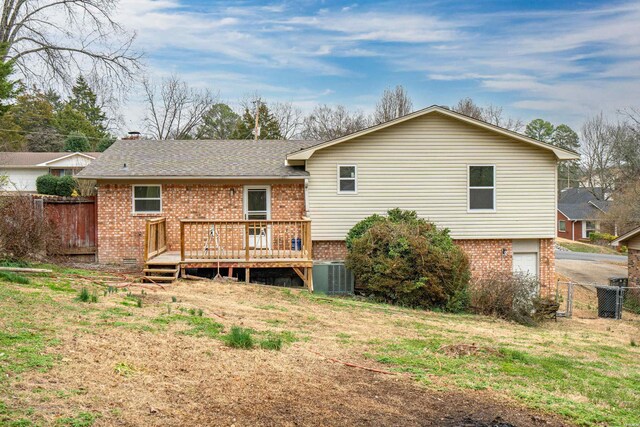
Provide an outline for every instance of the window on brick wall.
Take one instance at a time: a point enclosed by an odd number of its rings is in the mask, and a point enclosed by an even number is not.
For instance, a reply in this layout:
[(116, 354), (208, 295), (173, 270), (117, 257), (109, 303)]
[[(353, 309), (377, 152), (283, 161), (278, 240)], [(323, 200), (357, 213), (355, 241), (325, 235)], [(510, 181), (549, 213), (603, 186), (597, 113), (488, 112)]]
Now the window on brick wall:
[(133, 188), (133, 209), (134, 213), (159, 213), (162, 211), (161, 190), (161, 185), (135, 185)]
[(566, 232), (566, 221), (562, 220), (561, 219), (558, 223), (558, 228), (559, 232)]
[(468, 207), (469, 211), (495, 211), (495, 167), (492, 165), (471, 165), (468, 169)]

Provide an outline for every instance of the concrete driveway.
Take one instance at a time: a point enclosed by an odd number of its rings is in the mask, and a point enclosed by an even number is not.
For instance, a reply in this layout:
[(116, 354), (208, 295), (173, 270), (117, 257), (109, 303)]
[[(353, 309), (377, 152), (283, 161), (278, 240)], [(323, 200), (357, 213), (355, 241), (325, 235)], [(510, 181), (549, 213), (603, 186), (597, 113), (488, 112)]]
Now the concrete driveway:
[(585, 253), (564, 251), (556, 251), (556, 271), (563, 276), (577, 282), (587, 284), (591, 283), (600, 284), (607, 284), (610, 277), (627, 277), (627, 256)]

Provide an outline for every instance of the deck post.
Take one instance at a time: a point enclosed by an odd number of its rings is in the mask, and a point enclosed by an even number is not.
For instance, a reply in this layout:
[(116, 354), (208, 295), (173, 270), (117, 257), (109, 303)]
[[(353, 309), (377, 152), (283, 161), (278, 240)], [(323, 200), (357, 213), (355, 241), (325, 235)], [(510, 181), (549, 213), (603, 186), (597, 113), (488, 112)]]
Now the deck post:
[(144, 244), (145, 242), (144, 253), (144, 261), (148, 261), (149, 249), (150, 228), (150, 223), (146, 220), (145, 227), (145, 239)]
[(185, 232), (185, 225), (183, 221), (181, 221), (180, 224), (180, 257), (181, 261), (185, 261), (185, 246), (184, 242)]
[(245, 282), (246, 284), (250, 284), (250, 268), (245, 268)]

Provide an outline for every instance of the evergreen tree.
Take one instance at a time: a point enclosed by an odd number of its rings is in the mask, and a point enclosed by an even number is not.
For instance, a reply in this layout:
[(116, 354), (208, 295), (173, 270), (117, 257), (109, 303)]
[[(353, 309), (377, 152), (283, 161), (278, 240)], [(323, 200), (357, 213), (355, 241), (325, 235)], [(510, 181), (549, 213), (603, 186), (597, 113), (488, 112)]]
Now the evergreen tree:
[(106, 120), (106, 115), (97, 101), (97, 96), (81, 74), (77, 79), (72, 91), (72, 95), (68, 102), (68, 105), (85, 116), (89, 123), (95, 128), (95, 132), (105, 137), (107, 133), (105, 124)]
[(99, 140), (97, 145), (96, 146), (95, 150), (99, 152), (103, 152), (108, 148), (114, 143), (116, 139), (111, 137), (106, 137)]
[[(13, 73), (13, 61), (0, 61), (0, 115), (1, 115), (8, 111), (11, 102), (17, 95), (19, 91), (19, 82), (10, 78)], [(6, 49), (0, 46), (0, 57), (4, 57)]]
[(554, 131), (554, 126), (549, 122), (545, 120), (537, 118), (533, 120), (526, 126), (525, 133), (528, 136), (539, 141), (550, 143), (552, 142)]
[(233, 111), (227, 104), (219, 103), (212, 106), (203, 116), (203, 122), (196, 132), (196, 139), (230, 139), (241, 117)]
[(71, 132), (66, 138), (64, 144), (64, 151), (75, 152), (84, 152), (89, 151), (90, 148), (88, 139), (85, 135), (79, 132)]
[[(269, 110), (265, 103), (260, 103), (259, 110), (259, 132), (258, 139), (263, 140), (273, 140), (282, 139), (278, 121)], [(231, 139), (254, 139), (254, 134), (253, 133), (255, 126), (255, 113), (247, 108), (246, 107), (242, 117), (238, 122), (235, 129), (231, 135)]]
[[(54, 125), (55, 119), (53, 108), (42, 92), (37, 92), (30, 93), (24, 93), (17, 96), (15, 102), (7, 112), (0, 117), (0, 147), (2, 151), (21, 151), (32, 148), (38, 151), (58, 151), (61, 146), (57, 130)], [(41, 141), (35, 142), (42, 136)]]
[(105, 136), (101, 130), (92, 125), (92, 124), (83, 113), (72, 106), (70, 102), (67, 102), (60, 111), (56, 112), (55, 117), (54, 124), (58, 131), (62, 135), (69, 135), (74, 132), (79, 132), (86, 136), (92, 143), (96, 144), (98, 140)]

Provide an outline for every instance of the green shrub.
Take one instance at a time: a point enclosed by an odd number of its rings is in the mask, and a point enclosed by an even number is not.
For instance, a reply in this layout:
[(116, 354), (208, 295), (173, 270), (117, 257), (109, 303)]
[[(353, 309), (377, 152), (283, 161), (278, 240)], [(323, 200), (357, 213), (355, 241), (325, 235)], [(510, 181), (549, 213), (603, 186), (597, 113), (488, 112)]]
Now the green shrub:
[(78, 301), (83, 302), (90, 302), (91, 297), (89, 292), (87, 288), (83, 287), (80, 292), (77, 298)]
[(235, 348), (250, 349), (254, 347), (254, 344), (252, 336), (252, 330), (243, 328), (237, 326), (233, 326), (228, 334), (223, 337), (224, 342), (227, 346)]
[(70, 197), (74, 191), (77, 187), (76, 181), (74, 177), (68, 175), (57, 178), (55, 194), (59, 196)]
[(595, 244), (604, 245), (609, 245), (612, 241), (616, 239), (616, 236), (606, 233), (592, 232), (589, 237), (590, 241)]
[(56, 195), (56, 191), (58, 180), (58, 178), (50, 174), (46, 174), (41, 176), (36, 179), (36, 189), (39, 194), (50, 195)]
[(389, 210), (387, 217), (375, 216), (369, 217), (359, 223), (350, 231), (351, 241), (346, 261), (346, 265), (354, 274), (359, 285), (373, 297), (386, 302), (416, 307), (437, 308), (454, 311), (464, 310), (468, 303), (468, 294), (466, 290), (470, 276), (468, 259), (462, 250), (454, 244), (447, 229), (439, 229), (432, 223), (418, 217), (415, 211)]

